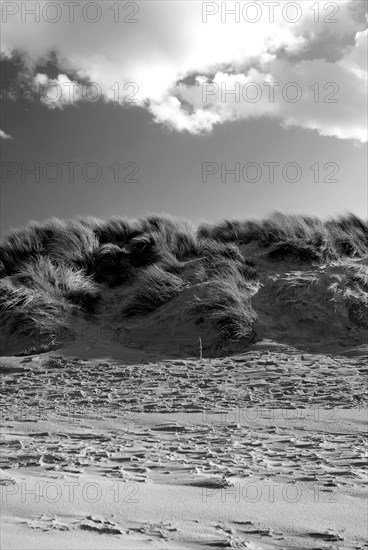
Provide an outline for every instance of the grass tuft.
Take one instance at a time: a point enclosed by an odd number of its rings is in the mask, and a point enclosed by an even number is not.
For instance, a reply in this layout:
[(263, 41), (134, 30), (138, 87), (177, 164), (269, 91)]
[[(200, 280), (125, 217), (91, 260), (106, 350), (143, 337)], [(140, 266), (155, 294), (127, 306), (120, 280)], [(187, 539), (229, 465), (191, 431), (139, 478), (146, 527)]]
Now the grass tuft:
[(40, 257), (37, 261), (21, 264), (15, 274), (0, 279), (0, 300), (1, 328), (5, 333), (26, 335), (35, 339), (47, 339), (51, 341), (60, 335), (62, 331), (67, 331), (71, 315), (84, 311), (92, 313), (100, 297), (100, 292), (98, 286), (83, 270), (77, 270), (62, 265), (56, 266), (47, 258)]
[(123, 308), (122, 312), (124, 316), (129, 317), (136, 315), (141, 315), (152, 312), (176, 296), (187, 286), (186, 282), (176, 275), (166, 271), (161, 267), (154, 265), (147, 268), (139, 274), (132, 288), (129, 296)]

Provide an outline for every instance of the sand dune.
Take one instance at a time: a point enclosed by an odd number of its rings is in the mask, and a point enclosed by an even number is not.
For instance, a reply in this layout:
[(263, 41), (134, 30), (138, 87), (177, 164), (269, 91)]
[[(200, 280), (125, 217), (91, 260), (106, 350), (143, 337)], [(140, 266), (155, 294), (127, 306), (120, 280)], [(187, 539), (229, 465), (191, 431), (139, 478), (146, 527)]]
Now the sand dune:
[[(300, 256), (289, 256), (279, 244), (265, 246), (256, 241), (236, 247), (186, 239), (187, 257), (178, 261), (170, 254), (164, 258), (169, 270), (141, 268), (142, 257), (136, 251), (130, 256), (116, 244), (100, 249), (99, 278), (108, 270), (108, 281), (98, 287), (84, 275), (42, 260), (43, 277), (39, 281), (36, 266), (21, 275), (14, 274), (14, 254), (4, 251), (4, 270), (8, 270), (3, 287), (7, 318), (1, 345), (0, 371), (2, 376), (1, 407), (2, 420), (0, 482), (2, 504), (1, 541), (3, 549), (66, 548), (199, 549), (222, 548), (275, 549), (366, 549), (366, 456), (368, 345), (366, 258), (355, 255), (328, 261), (306, 261), (303, 255), (317, 254), (310, 247), (290, 241)], [(57, 299), (63, 302), (61, 331), (51, 340), (41, 304), (34, 319), (32, 306), (40, 299), (52, 305), (49, 320), (59, 327)], [(128, 265), (127, 272), (115, 272), (104, 264), (111, 248), (113, 260)], [(86, 308), (71, 306), (60, 290), (63, 283), (72, 300), (89, 298)], [(31, 305), (21, 312), (33, 334), (23, 334), (17, 315), (27, 299)], [(150, 283), (159, 285), (165, 276), (169, 284), (152, 297)], [(232, 285), (219, 301), (216, 295), (232, 276)], [(207, 257), (190, 257), (193, 247), (207, 251)], [(149, 258), (158, 253), (155, 243), (145, 253)], [(27, 295), (20, 285), (26, 280), (32, 286)], [(146, 247), (150, 239), (145, 235), (137, 240)], [(107, 235), (117, 228), (107, 225)], [(44, 293), (34, 294), (41, 284)], [(56, 280), (57, 293), (50, 283)]]

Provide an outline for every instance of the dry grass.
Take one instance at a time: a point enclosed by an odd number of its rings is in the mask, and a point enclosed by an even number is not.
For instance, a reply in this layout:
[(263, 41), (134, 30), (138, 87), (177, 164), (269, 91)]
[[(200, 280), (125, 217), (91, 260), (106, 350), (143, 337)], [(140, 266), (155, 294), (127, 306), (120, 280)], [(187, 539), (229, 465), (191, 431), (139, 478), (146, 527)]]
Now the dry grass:
[(193, 319), (196, 324), (199, 324), (205, 320), (209, 320), (219, 333), (219, 344), (232, 341), (237, 341), (245, 338), (249, 340), (254, 336), (254, 322), (257, 316), (251, 306), (250, 297), (255, 290), (252, 286), (240, 285), (235, 278), (231, 278), (224, 279), (220, 277), (214, 277), (208, 283), (208, 287), (205, 297), (197, 298), (191, 303), (187, 304), (186, 314)]
[(345, 304), (351, 317), (357, 324), (368, 328), (368, 266), (347, 262), (345, 266), (345, 273), (342, 275), (334, 274), (335, 281), (330, 285), (328, 290), (331, 294), (331, 301)]
[(146, 314), (155, 310), (180, 293), (187, 286), (186, 282), (179, 277), (166, 271), (159, 266), (154, 265), (147, 268), (139, 274), (131, 289), (130, 294), (122, 310), (122, 314), (127, 317)]
[(362, 257), (368, 254), (368, 223), (351, 214), (334, 219), (323, 221), (318, 218), (299, 215), (288, 215), (280, 212), (276, 212), (264, 220), (252, 220), (248, 221), (230, 220), (225, 220), (216, 224), (202, 224), (198, 230), (198, 235), (203, 238), (211, 239), (222, 242), (231, 242), (239, 244), (247, 244), (251, 242), (257, 242), (262, 246), (278, 245), (271, 251), (271, 257), (280, 259), (292, 256), (303, 261), (324, 261), (341, 259), (345, 257)]
[[(235, 221), (228, 220), (215, 224), (202, 223), (197, 229), (189, 222), (168, 216), (154, 214), (141, 219), (115, 218), (105, 221), (94, 218), (64, 221), (53, 218), (41, 223), (33, 222), (10, 233), (0, 245), (0, 306), (3, 316), (1, 328), (7, 331), (52, 338), (61, 329), (67, 329), (67, 315), (93, 311), (99, 297), (99, 285), (129, 285), (129, 297), (122, 312), (125, 316), (142, 315), (160, 307), (187, 287), (190, 280), (209, 284), (207, 296), (188, 305), (187, 313), (195, 320), (208, 316), (219, 331), (222, 339), (237, 339), (251, 336), (254, 314), (249, 302), (250, 289), (258, 277), (256, 266), (242, 256), (238, 245), (255, 242), (262, 247), (270, 247), (269, 257), (274, 260), (289, 258), (304, 262), (320, 262), (362, 257), (368, 254), (368, 224), (352, 214), (325, 222), (317, 218), (276, 212), (265, 220)], [(359, 318), (363, 318), (367, 309), (367, 268), (347, 267), (347, 276), (330, 287), (333, 299), (346, 302)], [(195, 271), (193, 278), (185, 276), (185, 266)]]
[(54, 265), (50, 259), (40, 257), (32, 262), (27, 262), (19, 265), (18, 270), (15, 274), (0, 279), (0, 301), (1, 327), (6, 332), (24, 334), (32, 338), (52, 341), (63, 331), (67, 331), (70, 316), (84, 311), (92, 313), (99, 299), (100, 293), (98, 285), (81, 270), (77, 270), (64, 265)]

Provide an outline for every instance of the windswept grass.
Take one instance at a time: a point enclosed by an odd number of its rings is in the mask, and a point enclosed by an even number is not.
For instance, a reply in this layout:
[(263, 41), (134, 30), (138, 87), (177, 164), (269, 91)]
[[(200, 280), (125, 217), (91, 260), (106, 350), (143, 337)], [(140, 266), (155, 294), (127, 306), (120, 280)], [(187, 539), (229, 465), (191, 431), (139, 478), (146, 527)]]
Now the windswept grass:
[(243, 262), (244, 259), (237, 245), (232, 243), (223, 243), (215, 240), (199, 238), (197, 244), (196, 252), (198, 257), (204, 256), (210, 258), (215, 262), (220, 258), (224, 258), (233, 261)]
[(164, 247), (179, 260), (183, 260), (193, 254), (195, 254), (197, 237), (195, 228), (187, 221), (165, 215), (152, 214), (144, 218), (138, 219), (132, 219), (115, 217), (106, 221), (101, 221), (91, 218), (85, 221), (81, 220), (82, 223), (92, 228), (100, 244), (116, 244), (120, 246), (131, 245), (134, 240), (149, 239), (152, 246), (155, 242), (159, 247)]
[(87, 276), (84, 270), (77, 270), (64, 265), (55, 265), (49, 258), (39, 258), (37, 262), (26, 263), (20, 266), (16, 274), (10, 278), (17, 285), (23, 285), (32, 291), (42, 291), (45, 295), (54, 296), (56, 299), (65, 300), (88, 311), (92, 312), (100, 296), (100, 290), (98, 286), (91, 277)]
[[(215, 224), (203, 223), (197, 228), (185, 220), (154, 214), (138, 219), (116, 217), (106, 221), (95, 218), (86, 218), (64, 221), (53, 218), (42, 223), (31, 222), (26, 226), (13, 231), (0, 243), (0, 309), (2, 313), (1, 329), (8, 333), (15, 333), (49, 339), (68, 328), (67, 316), (93, 311), (103, 286), (126, 285), (128, 297), (121, 314), (126, 317), (145, 314), (159, 308), (192, 284), (206, 286), (206, 291), (186, 306), (186, 312), (194, 322), (205, 317), (218, 329), (221, 341), (251, 338), (255, 315), (249, 299), (258, 278), (257, 266), (242, 256), (245, 249), (240, 246), (254, 243), (265, 250), (271, 260), (296, 260), (304, 263), (355, 260), (368, 255), (368, 223), (351, 214), (324, 221), (314, 217), (276, 213), (263, 220), (226, 220)], [(367, 311), (367, 274), (364, 267), (347, 267), (347, 276), (331, 286), (332, 299), (348, 304), (355, 319), (363, 319)]]
[(215, 277), (208, 282), (208, 287), (205, 297), (197, 298), (191, 303), (187, 305), (186, 314), (190, 317), (198, 324), (205, 319), (210, 320), (213, 325), (219, 332), (219, 344), (244, 339), (242, 338), (251, 339), (254, 335), (254, 323), (256, 315), (250, 304), (251, 286), (239, 285), (235, 278), (231, 278), (224, 279), (219, 277)]
[(44, 244), (43, 254), (54, 261), (58, 264), (67, 265), (71, 267), (83, 268), (87, 268), (91, 260), (94, 251), (98, 246), (98, 240), (91, 229), (78, 222), (70, 221), (66, 223), (59, 220), (52, 219), (44, 227), (47, 237)]
[(47, 293), (41, 290), (30, 289), (23, 285), (19, 284), (10, 277), (0, 280), (0, 306), (2, 331), (10, 335), (15, 333), (21, 335), (32, 338), (36, 341), (47, 339), (50, 343), (64, 330), (66, 331), (68, 327), (68, 316), (71, 308), (67, 301), (55, 292), (51, 293)]
[(215, 258), (209, 256), (204, 258), (198, 274), (202, 282), (216, 277), (225, 280), (230, 277), (240, 283), (241, 283), (245, 280), (249, 281), (258, 279), (258, 274), (256, 269), (251, 261), (243, 261), (228, 259), (223, 257)]
[(186, 220), (176, 218), (166, 215), (150, 215), (145, 218), (140, 220), (142, 227), (146, 233), (150, 234), (155, 233), (161, 236), (162, 242), (167, 249), (172, 254), (179, 260), (184, 260), (196, 255), (197, 239), (196, 231), (193, 225)]
[(20, 263), (36, 260), (42, 255), (58, 263), (72, 267), (83, 268), (87, 267), (91, 259), (93, 252), (98, 245), (98, 241), (91, 227), (75, 221), (62, 221), (53, 217), (42, 224), (32, 222), (27, 226), (17, 229), (4, 239), (0, 246), (0, 260), (2, 268), (2, 276), (12, 275), (17, 271)]
[(44, 245), (44, 240), (42, 234), (42, 226), (35, 222), (30, 222), (28, 226), (13, 230), (0, 244), (0, 261), (1, 277), (13, 274), (22, 262), (28, 261), (37, 257), (43, 253)]
[(150, 266), (139, 274), (133, 286), (129, 297), (124, 305), (122, 312), (124, 316), (129, 317), (136, 315), (142, 315), (151, 312), (155, 310), (177, 295), (187, 286), (186, 282), (179, 277), (171, 273), (164, 271), (160, 266)]
[(81, 270), (76, 270), (64, 265), (55, 266), (50, 259), (41, 257), (35, 261), (21, 264), (15, 274), (0, 279), (0, 300), (1, 328), (11, 334), (15, 333), (26, 335), (36, 340), (45, 339), (51, 341), (60, 335), (62, 331), (67, 331), (70, 316), (82, 311), (93, 312), (100, 295), (98, 285)]
[(174, 260), (174, 256), (169, 250), (163, 236), (158, 231), (153, 231), (150, 233), (146, 232), (132, 239), (128, 245), (127, 249), (130, 255), (130, 261), (133, 266), (138, 267), (144, 267), (169, 259)]
[(107, 244), (115, 244), (121, 246), (126, 244), (134, 237), (140, 235), (143, 231), (139, 220), (115, 217), (97, 224), (94, 218), (88, 222), (90, 226), (92, 226), (100, 245)]
[(288, 215), (280, 212), (276, 212), (264, 220), (252, 220), (248, 221), (230, 220), (225, 220), (215, 224), (202, 224), (198, 229), (198, 236), (225, 243), (232, 242), (240, 245), (255, 242), (264, 247), (275, 245), (271, 253), (271, 257), (280, 259), (292, 256), (303, 261), (320, 261), (337, 260), (346, 257), (362, 257), (368, 253), (368, 223), (352, 214), (325, 221), (315, 217), (299, 215)]
[(345, 264), (345, 273), (342, 275), (334, 275), (335, 282), (330, 285), (328, 290), (331, 294), (331, 300), (337, 304), (342, 303), (346, 306), (352, 319), (359, 325), (368, 328), (368, 266), (364, 265), (359, 265), (352, 263)]

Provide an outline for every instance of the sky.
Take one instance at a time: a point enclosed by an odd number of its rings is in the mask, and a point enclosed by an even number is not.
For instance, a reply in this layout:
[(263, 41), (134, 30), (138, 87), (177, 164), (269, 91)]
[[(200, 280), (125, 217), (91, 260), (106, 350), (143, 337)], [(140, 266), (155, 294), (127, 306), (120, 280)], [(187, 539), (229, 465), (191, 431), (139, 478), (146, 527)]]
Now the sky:
[(51, 216), (66, 218), (93, 216), (104, 218), (118, 215), (135, 217), (164, 212), (194, 221), (262, 217), (275, 210), (327, 217), (351, 212), (367, 218), (367, 0), (321, 1), (202, 2), (198, 0), (121, 2), (3, 1), (1, 5), (1, 234), (32, 219), (40, 221)]

